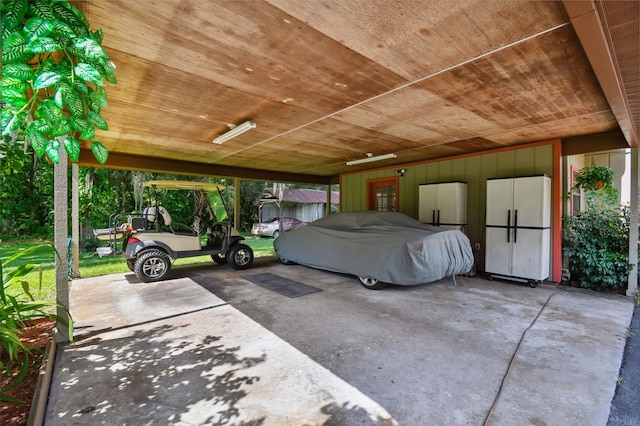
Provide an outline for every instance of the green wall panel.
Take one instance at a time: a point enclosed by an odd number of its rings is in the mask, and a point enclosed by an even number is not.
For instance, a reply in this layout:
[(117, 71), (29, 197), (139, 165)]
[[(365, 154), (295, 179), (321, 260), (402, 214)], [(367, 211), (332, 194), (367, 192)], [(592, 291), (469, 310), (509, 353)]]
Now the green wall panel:
[[(484, 270), (484, 229), (486, 201), (486, 179), (547, 174), (553, 178), (553, 144), (515, 150), (496, 152), (448, 160), (444, 160), (422, 164), (405, 166), (406, 172), (404, 177), (399, 177), (399, 186), (398, 191), (400, 211), (414, 218), (418, 218), (418, 188), (420, 184), (458, 181), (467, 182), (468, 225), (466, 231), (471, 241), (479, 270)], [(396, 166), (391, 169), (383, 169), (371, 172), (343, 175), (341, 181), (342, 211), (366, 210), (367, 180), (399, 175), (395, 171), (403, 166)], [(480, 243), (480, 251), (475, 250), (475, 243)]]

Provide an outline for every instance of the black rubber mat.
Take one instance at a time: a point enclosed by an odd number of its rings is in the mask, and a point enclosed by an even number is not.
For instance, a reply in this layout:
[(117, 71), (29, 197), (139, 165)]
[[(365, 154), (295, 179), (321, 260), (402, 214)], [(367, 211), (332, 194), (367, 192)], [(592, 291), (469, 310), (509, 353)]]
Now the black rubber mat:
[(242, 277), (245, 279), (263, 287), (271, 290), (290, 298), (294, 298), (321, 291), (320, 289), (301, 283), (270, 273), (262, 273)]

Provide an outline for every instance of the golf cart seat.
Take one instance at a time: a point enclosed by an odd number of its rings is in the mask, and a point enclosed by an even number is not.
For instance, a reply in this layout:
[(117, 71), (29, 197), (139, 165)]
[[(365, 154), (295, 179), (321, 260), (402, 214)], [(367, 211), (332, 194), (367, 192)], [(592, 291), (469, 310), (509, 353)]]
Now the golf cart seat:
[(157, 210), (159, 214), (156, 214), (156, 207), (154, 206), (143, 209), (143, 216), (147, 219), (149, 223), (155, 223), (156, 219), (158, 219), (161, 225), (168, 226), (172, 233), (182, 235), (198, 235), (192, 228), (185, 224), (173, 221), (168, 211), (162, 206), (158, 206)]
[(157, 210), (159, 215), (156, 214), (156, 206), (151, 206), (145, 208), (141, 214), (146, 218), (149, 223), (155, 223), (158, 218), (162, 221), (159, 223), (166, 225), (170, 227), (172, 222), (171, 216), (167, 210), (162, 206), (158, 206)]

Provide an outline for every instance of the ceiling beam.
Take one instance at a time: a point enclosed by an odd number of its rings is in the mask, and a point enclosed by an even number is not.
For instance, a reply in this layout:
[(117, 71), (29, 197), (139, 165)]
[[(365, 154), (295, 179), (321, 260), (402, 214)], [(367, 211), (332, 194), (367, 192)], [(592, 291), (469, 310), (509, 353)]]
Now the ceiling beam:
[(639, 138), (638, 131), (633, 124), (633, 117), (620, 73), (609, 38), (609, 31), (600, 15), (596, 1), (563, 0), (563, 4), (578, 37), (614, 115), (622, 131), (629, 146), (638, 148)]
[(89, 150), (82, 150), (78, 162), (80, 166), (87, 167), (129, 170), (199, 176), (235, 178), (275, 182), (284, 182), (288, 183), (329, 185), (338, 183), (338, 176), (322, 176), (271, 171), (203, 163), (190, 162), (171, 159), (155, 158), (115, 153), (110, 153), (106, 164), (100, 164)]
[(564, 139), (562, 141), (562, 154), (563, 156), (584, 154), (589, 153), (619, 149), (629, 148), (624, 135), (621, 131), (613, 131), (615, 132), (600, 133)]

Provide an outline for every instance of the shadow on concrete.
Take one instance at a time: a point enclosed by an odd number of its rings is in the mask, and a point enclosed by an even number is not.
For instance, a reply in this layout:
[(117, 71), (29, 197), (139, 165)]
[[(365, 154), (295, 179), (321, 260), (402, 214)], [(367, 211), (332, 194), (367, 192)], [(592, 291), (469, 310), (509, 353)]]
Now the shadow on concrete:
[[(176, 340), (173, 336), (180, 333), (180, 327), (169, 325), (161, 325), (145, 330), (137, 330), (130, 334), (110, 338), (108, 333), (62, 348), (58, 361), (68, 366), (58, 374), (64, 393), (76, 395), (72, 411), (58, 412), (57, 419), (65, 423), (72, 421), (111, 424), (138, 424), (147, 420), (163, 418), (169, 422), (190, 423), (190, 413), (194, 407), (201, 405), (222, 407), (217, 413), (205, 420), (207, 424), (230, 424), (239, 414), (237, 403), (247, 395), (247, 391), (260, 377), (244, 374), (244, 370), (265, 362), (266, 356), (256, 357), (244, 357), (239, 354), (239, 347), (226, 347), (220, 343), (220, 336), (207, 336), (199, 342)], [(254, 419), (251, 424), (260, 425), (264, 419)], [(223, 368), (225, 374), (216, 374), (214, 370)], [(57, 401), (53, 400), (50, 405), (55, 406)]]

